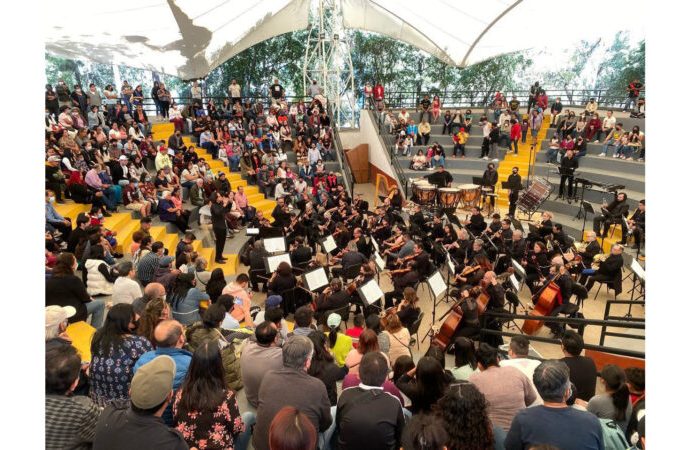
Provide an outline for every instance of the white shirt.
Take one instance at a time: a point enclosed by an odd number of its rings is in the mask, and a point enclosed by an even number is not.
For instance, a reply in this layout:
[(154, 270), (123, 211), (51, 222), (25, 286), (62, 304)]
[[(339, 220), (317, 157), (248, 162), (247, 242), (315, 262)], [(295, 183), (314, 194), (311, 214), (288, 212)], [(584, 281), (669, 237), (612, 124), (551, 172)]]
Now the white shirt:
[(142, 291), (140, 285), (134, 280), (128, 277), (118, 277), (115, 281), (113, 286), (112, 299), (113, 305), (120, 303), (125, 303), (132, 304), (135, 299), (142, 297)]
[(609, 117), (604, 117), (602, 121), (602, 129), (613, 129), (615, 126), (616, 122), (616, 118), (613, 116)]

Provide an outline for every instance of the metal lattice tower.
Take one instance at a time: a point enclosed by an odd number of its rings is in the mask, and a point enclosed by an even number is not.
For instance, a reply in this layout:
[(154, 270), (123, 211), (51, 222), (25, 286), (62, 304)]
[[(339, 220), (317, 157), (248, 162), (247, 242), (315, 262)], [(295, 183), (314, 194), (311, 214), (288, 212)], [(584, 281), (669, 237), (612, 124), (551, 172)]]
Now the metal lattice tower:
[(354, 74), (349, 44), (343, 24), (341, 0), (316, 0), (317, 5), (315, 13), (311, 14), (303, 68), (303, 84), (305, 95), (309, 87), (315, 79), (332, 108), (334, 126), (355, 126), (355, 103)]

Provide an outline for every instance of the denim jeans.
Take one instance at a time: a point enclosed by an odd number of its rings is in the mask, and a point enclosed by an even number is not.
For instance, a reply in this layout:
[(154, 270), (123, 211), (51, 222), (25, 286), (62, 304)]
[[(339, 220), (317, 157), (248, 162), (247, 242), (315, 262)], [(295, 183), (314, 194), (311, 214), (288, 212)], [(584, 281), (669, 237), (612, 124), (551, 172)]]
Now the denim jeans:
[(559, 149), (551, 149), (551, 148), (547, 150), (547, 162), (553, 163), (557, 162), (557, 156), (559, 153)]
[(101, 191), (102, 195), (102, 200), (105, 204), (108, 209), (113, 210), (117, 207), (117, 199), (114, 191), (109, 188)]
[(614, 148), (613, 154), (615, 155), (618, 152), (619, 144), (614, 144), (610, 143), (613, 141), (609, 140), (604, 143), (602, 151), (605, 155), (606, 156), (608, 156), (608, 148), (611, 146), (615, 147)]
[(240, 163), (239, 165), (240, 160), (240, 156), (238, 155), (234, 155), (230, 157), (229, 158), (230, 165), (231, 167), (231, 171), (239, 171), (240, 169)]
[(255, 412), (251, 411), (247, 411), (241, 414), (243, 423), (245, 424), (245, 430), (237, 436), (234, 442), (235, 446), (234, 447), (235, 450), (245, 450), (247, 449), (252, 436), (253, 427), (256, 422), (256, 416)]
[(442, 155), (437, 161), (435, 157), (432, 157), (431, 160), (431, 167), (435, 168), (436, 167), (440, 165), (446, 166), (445, 165), (445, 159)]
[(92, 316), (91, 321), (91, 325), (95, 328), (99, 328), (103, 325), (105, 312), (105, 304), (103, 299), (93, 299), (92, 301), (85, 304), (87, 310), (87, 314)]

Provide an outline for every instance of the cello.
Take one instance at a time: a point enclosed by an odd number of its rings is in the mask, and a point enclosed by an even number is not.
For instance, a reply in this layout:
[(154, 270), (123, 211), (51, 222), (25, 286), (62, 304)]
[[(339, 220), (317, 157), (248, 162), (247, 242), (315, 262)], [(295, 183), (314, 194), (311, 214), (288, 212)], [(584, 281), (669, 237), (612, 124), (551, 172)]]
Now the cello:
[[(460, 302), (456, 302), (446, 314), (446, 317), (439, 330), (434, 336), (431, 344), (437, 346), (444, 350), (451, 344), (457, 330), (461, 325), (464, 314)], [(490, 298), (481, 285), (473, 288), (469, 291), (471, 296), (477, 296), (475, 300), (477, 304), (478, 315), (481, 316), (485, 311)]]
[[(535, 305), (534, 309), (527, 315), (534, 316), (547, 316), (552, 312), (556, 305), (562, 303), (560, 287), (554, 282), (562, 275), (557, 273), (544, 287), (532, 297)], [(522, 332), (528, 335), (534, 335), (544, 324), (544, 320), (530, 319), (525, 319), (521, 328)]]

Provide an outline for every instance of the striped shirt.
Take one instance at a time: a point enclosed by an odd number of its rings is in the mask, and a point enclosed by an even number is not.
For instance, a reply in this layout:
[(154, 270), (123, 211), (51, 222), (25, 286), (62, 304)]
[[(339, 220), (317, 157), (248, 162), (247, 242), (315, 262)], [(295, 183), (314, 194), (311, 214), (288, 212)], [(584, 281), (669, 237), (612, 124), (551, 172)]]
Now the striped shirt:
[(46, 395), (45, 402), (45, 449), (90, 449), (94, 437), (96, 424), (101, 412), (97, 405), (89, 397), (81, 396)]
[(137, 278), (145, 285), (152, 281), (154, 277), (155, 273), (159, 266), (160, 259), (158, 254), (153, 252), (148, 252), (139, 262), (137, 268)]

